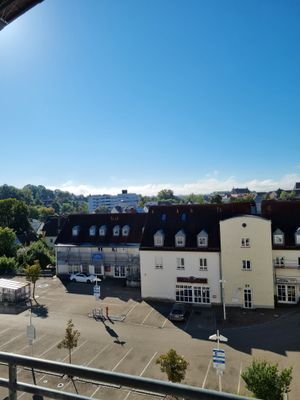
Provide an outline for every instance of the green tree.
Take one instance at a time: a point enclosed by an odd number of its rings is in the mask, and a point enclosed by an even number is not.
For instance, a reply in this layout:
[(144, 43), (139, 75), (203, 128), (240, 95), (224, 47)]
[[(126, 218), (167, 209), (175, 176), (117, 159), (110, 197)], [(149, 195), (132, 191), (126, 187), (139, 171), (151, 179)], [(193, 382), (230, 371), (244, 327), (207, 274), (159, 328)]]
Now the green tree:
[(0, 257), (0, 274), (15, 273), (17, 266), (16, 259), (13, 257), (9, 257), (4, 256)]
[(48, 264), (55, 264), (55, 259), (52, 250), (48, 248), (47, 244), (42, 240), (37, 241), (33, 242), (28, 246), (24, 250), (24, 248), (18, 250), (17, 256), (19, 265), (32, 265), (38, 259), (40, 266), (42, 269), (46, 268)]
[(161, 354), (157, 360), (156, 359), (156, 364), (159, 364), (161, 371), (167, 374), (168, 380), (174, 383), (179, 383), (185, 378), (186, 370), (188, 366), (188, 362), (173, 349), (170, 349), (167, 353)]
[(67, 323), (67, 325), (65, 331), (65, 336), (63, 340), (59, 343), (57, 347), (60, 349), (63, 348), (67, 349), (69, 353), (69, 363), (71, 364), (72, 361), (71, 356), (73, 348), (77, 348), (78, 342), (80, 336), (80, 332), (76, 329), (74, 329), (74, 325), (71, 318)]
[(27, 281), (31, 282), (33, 285), (33, 289), (32, 296), (34, 300), (35, 298), (35, 289), (36, 283), (40, 276), (41, 268), (38, 260), (36, 260), (33, 265), (31, 265), (27, 266), (24, 270), (26, 277)]
[(100, 214), (105, 214), (109, 212), (109, 211), (108, 207), (104, 205), (102, 205), (98, 206), (95, 210), (95, 213)]
[(170, 189), (164, 189), (160, 191), (159, 191), (157, 195), (158, 200), (167, 200), (174, 199), (174, 192)]
[(185, 201), (188, 203), (197, 204), (202, 204), (204, 203), (204, 199), (203, 195), (197, 195), (193, 193), (189, 194), (189, 195), (185, 197)]
[(221, 204), (222, 202), (222, 198), (219, 194), (215, 194), (213, 195), (212, 195), (210, 199), (210, 203), (215, 204)]
[(4, 227), (8, 227), (14, 230), (17, 234), (20, 233), (27, 232), (31, 230), (30, 224), (28, 218), (29, 214), (28, 207), (21, 201), (14, 199), (7, 199), (3, 200), (0, 200), (0, 226)]
[(16, 255), (16, 236), (15, 232), (11, 229), (7, 227), (4, 228), (0, 227), (0, 256), (13, 257), (17, 256)]
[(292, 379), (292, 367), (283, 369), (281, 372), (278, 369), (278, 364), (273, 365), (265, 361), (254, 360), (252, 363), (241, 375), (246, 384), (246, 388), (253, 393), (255, 397), (264, 400), (282, 400), (284, 393), (288, 393), (290, 390), (290, 386)]

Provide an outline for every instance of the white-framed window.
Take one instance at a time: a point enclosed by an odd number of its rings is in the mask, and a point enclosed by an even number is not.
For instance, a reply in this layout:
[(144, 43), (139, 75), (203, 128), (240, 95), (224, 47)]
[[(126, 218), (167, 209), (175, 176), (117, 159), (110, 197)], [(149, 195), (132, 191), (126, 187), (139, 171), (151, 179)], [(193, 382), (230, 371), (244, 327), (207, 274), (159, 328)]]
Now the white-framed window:
[(96, 226), (94, 225), (90, 227), (89, 230), (89, 236), (95, 236), (96, 234)]
[(251, 265), (251, 261), (249, 260), (242, 260), (242, 270), (248, 271), (252, 269)]
[(130, 229), (128, 225), (126, 225), (122, 227), (122, 236), (127, 236), (129, 235), (129, 231)]
[(300, 227), (296, 230), (295, 235), (295, 243), (296, 245), (300, 245)]
[(176, 259), (177, 265), (177, 269), (184, 270), (182, 269), (186, 269), (185, 268), (184, 258), (178, 258)]
[(120, 227), (119, 225), (115, 225), (113, 228), (113, 236), (119, 236), (120, 234)]
[(186, 236), (183, 230), (180, 230), (175, 236), (175, 243), (176, 247), (184, 247), (185, 245), (185, 240)]
[(77, 225), (73, 227), (72, 230), (72, 236), (78, 236), (79, 234), (80, 229), (79, 225)]
[(280, 229), (276, 229), (273, 234), (273, 243), (276, 245), (284, 245), (284, 234)]
[(285, 261), (284, 257), (279, 257), (281, 256), (275, 258), (275, 266), (283, 266), (285, 265)]
[(155, 256), (155, 269), (163, 269), (163, 258), (160, 256)]
[(197, 236), (197, 246), (200, 247), (207, 247), (208, 245), (208, 235), (206, 231), (204, 230), (202, 230)]
[(162, 230), (157, 231), (154, 235), (154, 246), (158, 247), (162, 247), (164, 244), (164, 234)]
[(245, 248), (249, 248), (250, 246), (250, 239), (248, 238), (242, 238), (241, 241), (241, 247)]
[(195, 286), (187, 284), (177, 284), (176, 287), (176, 301), (178, 302), (191, 303), (206, 304), (210, 304), (210, 288), (207, 286)]
[(277, 296), (278, 302), (283, 303), (296, 303), (296, 287), (293, 285), (279, 285), (278, 283), (277, 288)]
[(106, 235), (106, 229), (107, 231), (106, 225), (102, 225), (99, 229), (99, 236), (103, 236), (102, 237)]
[(207, 258), (200, 258), (199, 261), (199, 270), (202, 271), (207, 271)]

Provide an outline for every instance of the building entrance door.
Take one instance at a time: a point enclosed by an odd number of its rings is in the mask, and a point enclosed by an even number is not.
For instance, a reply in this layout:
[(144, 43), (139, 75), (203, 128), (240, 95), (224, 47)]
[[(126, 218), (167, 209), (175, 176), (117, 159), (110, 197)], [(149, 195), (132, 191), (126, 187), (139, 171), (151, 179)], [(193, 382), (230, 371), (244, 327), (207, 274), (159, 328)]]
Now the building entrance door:
[(245, 289), (244, 290), (244, 308), (252, 308), (252, 290), (247, 288)]

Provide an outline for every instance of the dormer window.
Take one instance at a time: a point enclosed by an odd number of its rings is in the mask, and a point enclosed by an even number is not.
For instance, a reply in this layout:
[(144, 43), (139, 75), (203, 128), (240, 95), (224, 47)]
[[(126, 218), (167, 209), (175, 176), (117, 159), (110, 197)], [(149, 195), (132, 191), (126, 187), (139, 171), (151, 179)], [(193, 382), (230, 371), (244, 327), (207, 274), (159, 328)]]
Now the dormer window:
[(167, 216), (165, 213), (161, 215), (161, 220), (162, 222), (166, 222), (167, 218)]
[(127, 236), (129, 235), (129, 231), (130, 229), (128, 225), (124, 225), (126, 226), (123, 226), (122, 231), (122, 236)]
[(99, 229), (99, 236), (100, 236), (104, 237), (106, 234), (106, 229), (107, 231), (106, 225), (102, 225)]
[(181, 217), (181, 221), (184, 222), (185, 222), (187, 218), (187, 214), (186, 213), (182, 213)]
[(78, 224), (76, 227), (75, 225), (72, 229), (72, 236), (77, 236), (79, 235), (80, 227)]
[(185, 246), (186, 236), (183, 230), (180, 230), (175, 236), (175, 243), (176, 247), (183, 247)]
[(296, 245), (300, 245), (300, 227), (296, 230), (295, 235), (295, 243)]
[(120, 234), (120, 227), (121, 226), (117, 225), (113, 227), (113, 236), (119, 236)]
[(284, 245), (284, 234), (280, 229), (276, 229), (273, 234), (273, 241), (274, 245)]
[(202, 230), (197, 236), (197, 243), (198, 247), (207, 247), (208, 245), (208, 235), (206, 231), (204, 230)]
[(94, 225), (90, 227), (89, 230), (89, 236), (95, 236), (96, 234), (96, 226)]
[(157, 231), (154, 235), (154, 246), (158, 247), (162, 247), (164, 244), (164, 234), (162, 230)]

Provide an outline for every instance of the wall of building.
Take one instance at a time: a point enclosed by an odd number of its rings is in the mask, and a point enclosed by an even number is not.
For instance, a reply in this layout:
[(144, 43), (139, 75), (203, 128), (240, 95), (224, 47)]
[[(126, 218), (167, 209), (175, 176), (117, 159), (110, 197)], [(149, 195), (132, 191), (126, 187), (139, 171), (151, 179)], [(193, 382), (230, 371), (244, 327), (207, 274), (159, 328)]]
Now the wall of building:
[(92, 272), (94, 267), (94, 272), (99, 275), (122, 278), (131, 275), (139, 275), (140, 271), (139, 250), (138, 246), (118, 247), (75, 246), (74, 246), (58, 245), (55, 248), (56, 252), (57, 268), (57, 275), (68, 274), (75, 272)]
[[(233, 218), (220, 222), (221, 250), (221, 261), (222, 277), (225, 281), (225, 304), (235, 306), (245, 306), (250, 304), (245, 304), (245, 290), (251, 290), (252, 300), (251, 304), (252, 308), (262, 307), (269, 308), (274, 308), (274, 276), (272, 258), (271, 229), (271, 222), (262, 218), (254, 216), (242, 216)], [(243, 260), (251, 261), (251, 270), (243, 270)], [(242, 239), (249, 239), (249, 246), (242, 246)]]
[[(176, 281), (178, 277), (190, 278), (190, 277), (207, 279), (207, 283), (203, 284), (196, 283), (190, 285), (199, 287), (204, 286), (210, 288), (210, 303), (221, 303), (219, 279), (220, 281), (219, 257), (219, 253), (205, 252), (161, 251), (140, 251), (141, 269), (141, 294), (143, 298), (155, 298), (176, 301), (176, 285), (182, 284)], [(207, 258), (207, 271), (200, 271), (200, 258)], [(184, 258), (184, 269), (177, 269), (177, 258)], [(162, 268), (158, 267), (161, 262)], [(190, 283), (184, 283), (186, 286)]]
[[(289, 250), (283, 249), (281, 250), (273, 250), (273, 261), (275, 269), (275, 293), (277, 297), (279, 303), (283, 303), (292, 304), (298, 303), (300, 299), (300, 250)], [(284, 296), (282, 296), (282, 292), (284, 292)]]

